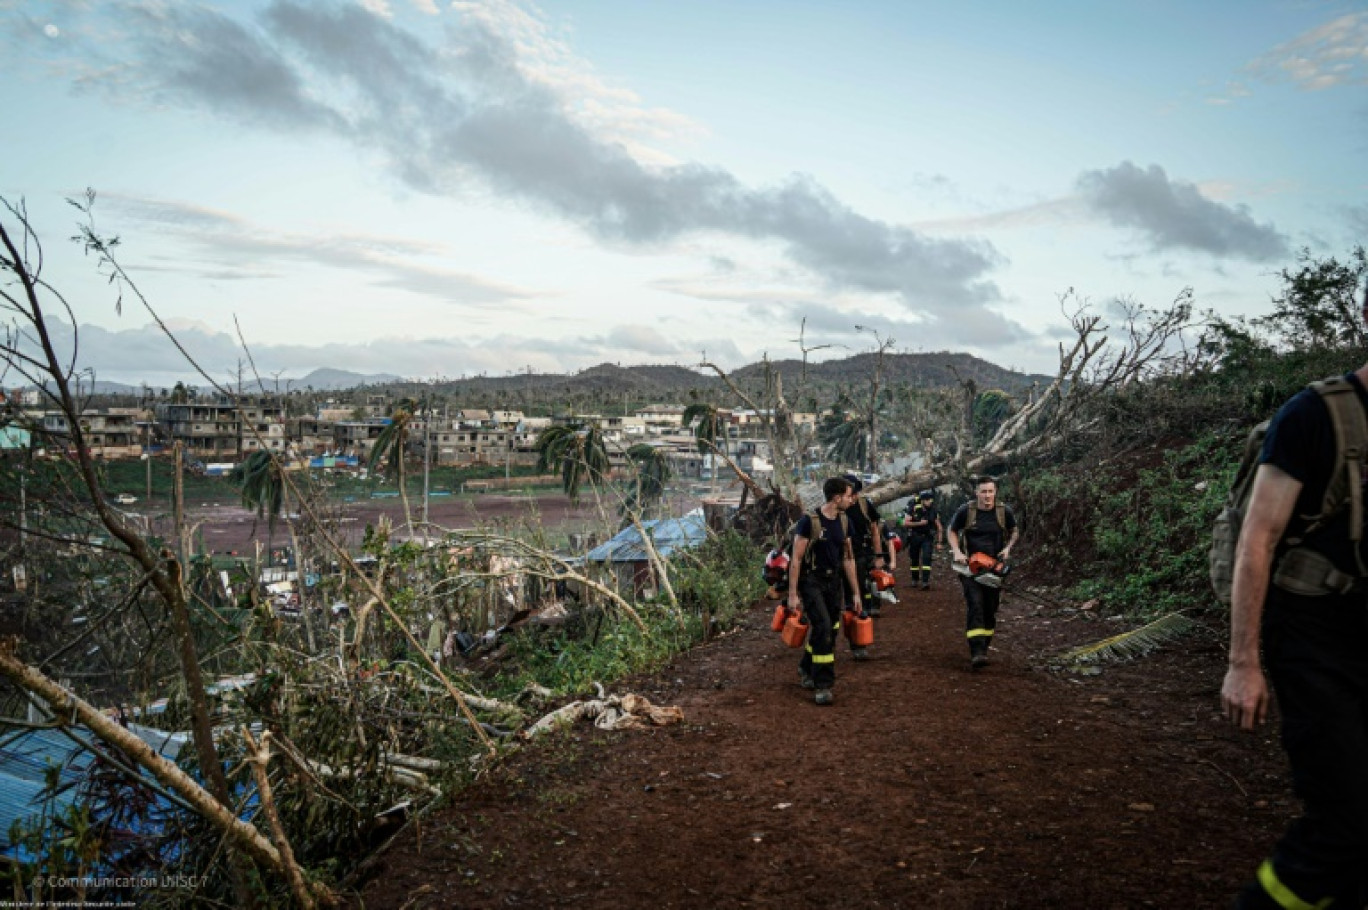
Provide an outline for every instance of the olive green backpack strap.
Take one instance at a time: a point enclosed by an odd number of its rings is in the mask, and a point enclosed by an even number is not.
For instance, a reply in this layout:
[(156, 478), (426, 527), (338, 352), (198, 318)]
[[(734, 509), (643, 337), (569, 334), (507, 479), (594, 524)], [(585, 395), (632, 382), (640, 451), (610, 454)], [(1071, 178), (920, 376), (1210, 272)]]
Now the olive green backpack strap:
[(1368, 456), (1368, 420), (1353, 384), (1342, 376), (1311, 383), (1311, 387), (1320, 395), (1328, 410), (1336, 441), (1337, 462), (1326, 488), (1320, 515), (1307, 530), (1305, 537), (1338, 513), (1347, 499), (1350, 511), (1349, 534), (1361, 574), (1368, 575), (1368, 569), (1363, 564), (1359, 544), (1362, 539), (1364, 508), (1362, 486), (1365, 461)]

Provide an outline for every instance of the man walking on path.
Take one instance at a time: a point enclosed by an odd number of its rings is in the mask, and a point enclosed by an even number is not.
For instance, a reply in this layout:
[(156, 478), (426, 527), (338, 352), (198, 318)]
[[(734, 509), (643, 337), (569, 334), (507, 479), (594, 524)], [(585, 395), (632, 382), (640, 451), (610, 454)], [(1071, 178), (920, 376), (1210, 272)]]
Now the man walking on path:
[[(846, 514), (849, 521), (851, 543), (856, 563), (855, 571), (859, 584), (856, 590), (855, 601), (857, 610), (866, 615), (879, 616), (878, 601), (874, 596), (874, 583), (869, 574), (873, 568), (883, 568), (887, 565), (881, 518), (876, 506), (865, 496), (861, 495), (863, 484), (859, 477), (853, 474), (847, 474), (842, 478), (851, 486), (854, 499)], [(852, 653), (856, 660), (866, 659), (867, 655), (865, 648), (852, 647)]]
[(841, 478), (830, 478), (823, 485), (825, 501), (821, 507), (801, 517), (794, 528), (793, 550), (789, 570), (788, 607), (802, 612), (809, 625), (808, 640), (799, 664), (800, 679), (804, 687), (816, 689), (815, 703), (829, 706), (833, 700), (835, 645), (842, 610), (846, 602), (846, 584), (851, 591), (859, 591), (855, 571), (855, 560), (849, 536), (849, 527), (845, 512), (853, 501), (854, 494), (849, 483)]
[[(975, 500), (961, 506), (952, 517), (946, 533), (954, 562), (965, 564), (973, 554), (983, 553), (1000, 560), (1006, 560), (1020, 533), (1012, 510), (997, 502), (997, 483), (992, 477), (982, 477), (975, 484)], [(972, 669), (977, 670), (988, 664), (987, 654), (994, 634), (1001, 591), (966, 573), (960, 577), (966, 602), (966, 629)]]
[[(1265, 720), (1270, 694), (1260, 663), (1259, 636), (1282, 717), (1282, 742), (1292, 769), (1294, 791), (1304, 804), (1303, 816), (1294, 821), (1237, 900), (1237, 908), (1295, 909), (1368, 907), (1368, 646), (1368, 572), (1368, 534), (1363, 534), (1363, 500), (1352, 495), (1366, 473), (1361, 435), (1333, 418), (1324, 391), (1307, 388), (1285, 403), (1268, 426), (1236, 549), (1232, 584), (1229, 662), (1220, 697), (1229, 719), (1248, 731)], [(1368, 409), (1367, 365), (1344, 377), (1353, 393), (1341, 412), (1357, 423), (1356, 408)], [(1303, 570), (1306, 565), (1320, 566), (1321, 584)], [(1365, 290), (1360, 316), (1368, 322), (1368, 294)], [(1357, 460), (1348, 449), (1359, 440)]]
[(941, 540), (942, 526), (934, 502), (934, 493), (930, 490), (925, 490), (907, 504), (903, 524), (907, 543), (909, 568), (913, 587), (920, 585), (922, 590), (929, 590), (933, 555)]

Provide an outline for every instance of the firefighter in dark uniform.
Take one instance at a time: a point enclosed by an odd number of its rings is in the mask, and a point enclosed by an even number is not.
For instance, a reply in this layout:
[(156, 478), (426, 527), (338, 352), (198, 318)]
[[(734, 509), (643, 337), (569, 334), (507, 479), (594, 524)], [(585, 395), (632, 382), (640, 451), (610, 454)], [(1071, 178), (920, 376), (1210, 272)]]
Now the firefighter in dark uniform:
[[(875, 596), (876, 585), (869, 573), (873, 568), (886, 568), (887, 562), (881, 517), (877, 509), (868, 497), (861, 495), (863, 484), (859, 477), (853, 474), (846, 474), (843, 479), (850, 483), (855, 494), (855, 503), (846, 510), (850, 526), (851, 541), (856, 561), (856, 576), (860, 581), (856, 602), (860, 611), (866, 615), (874, 617), (879, 615), (878, 600)], [(861, 660), (868, 656), (865, 648), (851, 647), (854, 659)]]
[(793, 549), (788, 572), (788, 605), (791, 610), (802, 612), (810, 628), (799, 669), (802, 686), (816, 690), (815, 700), (818, 705), (830, 705), (833, 700), (835, 644), (847, 590), (857, 590), (854, 556), (848, 534), (848, 519), (843, 517), (854, 496), (849, 483), (841, 478), (829, 478), (822, 488), (827, 501), (814, 512), (803, 515), (794, 527)]
[[(1001, 560), (1007, 559), (1020, 533), (1011, 509), (997, 503), (997, 483), (992, 477), (982, 477), (975, 484), (975, 500), (961, 506), (952, 517), (946, 534), (955, 563), (967, 563), (970, 555), (982, 552)], [(966, 602), (966, 629), (972, 669), (977, 670), (988, 664), (987, 654), (994, 634), (1001, 592), (999, 588), (987, 585), (966, 574), (960, 576)]]
[[(1282, 716), (1282, 743), (1291, 764), (1294, 790), (1305, 806), (1236, 902), (1240, 909), (1362, 908), (1368, 905), (1368, 647), (1368, 588), (1363, 567), (1368, 565), (1368, 520), (1355, 550), (1350, 524), (1352, 505), (1300, 541), (1310, 516), (1318, 516), (1335, 470), (1352, 470), (1348, 483), (1359, 483), (1362, 465), (1337, 466), (1336, 432), (1327, 406), (1311, 388), (1288, 401), (1269, 424), (1236, 549), (1232, 590), (1229, 663), (1220, 698), (1230, 719), (1248, 731), (1264, 721), (1270, 699), (1258, 648), (1262, 629), (1263, 656)], [(1339, 572), (1339, 584), (1292, 583), (1293, 564), (1287, 553), (1312, 550)], [(1368, 410), (1368, 368), (1367, 364), (1346, 377), (1359, 404)], [(1368, 295), (1365, 291), (1361, 316), (1368, 322)]]
[(914, 587), (920, 585), (922, 590), (929, 590), (933, 555), (941, 540), (943, 529), (934, 501), (934, 493), (930, 490), (925, 490), (907, 504), (903, 524), (912, 583)]

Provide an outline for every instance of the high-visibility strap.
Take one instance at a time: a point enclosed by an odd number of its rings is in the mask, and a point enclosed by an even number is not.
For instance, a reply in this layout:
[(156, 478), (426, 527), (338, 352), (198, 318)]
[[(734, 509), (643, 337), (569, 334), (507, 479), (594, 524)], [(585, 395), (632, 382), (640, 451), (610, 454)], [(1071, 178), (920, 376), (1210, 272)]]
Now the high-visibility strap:
[(1275, 902), (1285, 910), (1324, 910), (1332, 905), (1334, 897), (1327, 897), (1313, 904), (1299, 897), (1278, 878), (1270, 860), (1265, 860), (1258, 869), (1257, 878), (1264, 889)]
[(812, 664), (823, 664), (834, 663), (836, 655), (832, 654), (819, 655), (814, 653), (811, 658)]
[(988, 629), (977, 628), (967, 630), (966, 637), (970, 638), (981, 637), (990, 637), (994, 635), (994, 630)]

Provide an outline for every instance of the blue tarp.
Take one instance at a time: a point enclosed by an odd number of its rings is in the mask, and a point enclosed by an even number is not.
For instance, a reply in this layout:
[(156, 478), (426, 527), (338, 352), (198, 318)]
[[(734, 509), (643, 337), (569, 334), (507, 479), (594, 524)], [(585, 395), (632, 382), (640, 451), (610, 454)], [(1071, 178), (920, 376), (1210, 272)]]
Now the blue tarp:
[[(667, 557), (677, 550), (690, 548), (703, 542), (707, 536), (707, 529), (702, 514), (691, 514), (680, 518), (661, 519), (642, 522), (661, 557)], [(642, 562), (648, 560), (640, 535), (634, 526), (628, 526), (608, 541), (590, 551), (585, 558), (585, 562)]]

